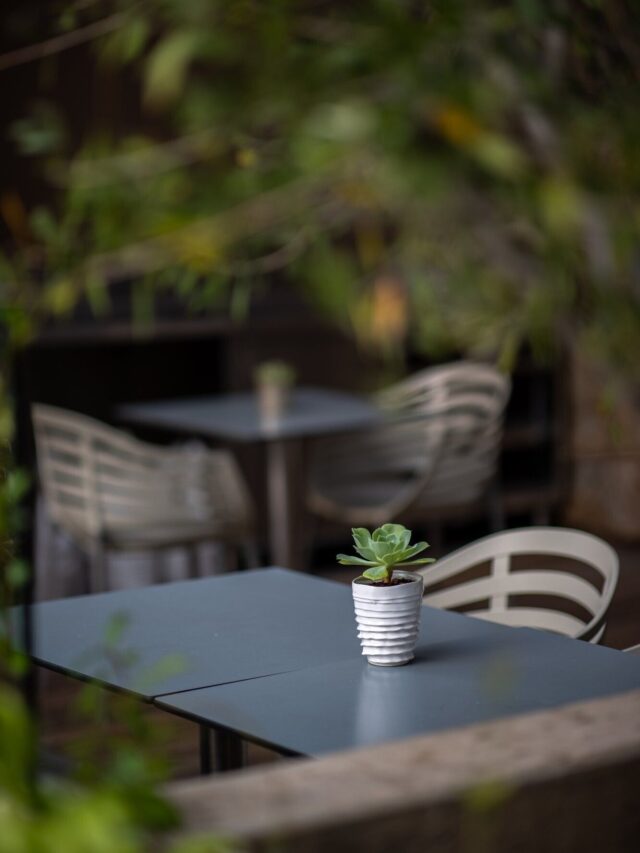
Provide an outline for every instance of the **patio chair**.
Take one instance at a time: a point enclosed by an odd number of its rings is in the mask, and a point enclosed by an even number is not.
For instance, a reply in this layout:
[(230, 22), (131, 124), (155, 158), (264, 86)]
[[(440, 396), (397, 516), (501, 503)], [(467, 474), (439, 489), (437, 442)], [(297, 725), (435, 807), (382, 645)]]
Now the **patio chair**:
[(135, 551), (152, 551), (176, 547), (188, 549), (190, 575), (198, 575), (198, 544), (208, 541), (218, 541), (243, 550), (247, 565), (257, 565), (252, 504), (234, 457), (228, 451), (207, 449), (203, 446), (163, 447), (151, 445), (84, 415), (43, 404), (33, 404), (32, 409), (40, 484), (51, 520), (69, 535), (90, 560), (90, 589), (101, 590), (107, 587), (107, 560), (110, 552)]
[[(606, 628), (605, 617), (618, 581), (618, 559), (614, 550), (600, 538), (578, 530), (548, 527), (541, 527), (508, 531), (488, 536), (458, 550), (426, 569), (421, 569), (425, 584), (424, 604), (443, 609), (463, 609), (466, 614), (506, 625), (542, 629), (595, 643), (599, 642)], [(468, 577), (479, 572), (485, 566), (482, 576)], [(457, 583), (433, 590), (457, 579)]]
[[(502, 436), (503, 415), (510, 390), (510, 381), (492, 366), (468, 361), (461, 362), (425, 369), (381, 392), (376, 400), (389, 414), (388, 420), (377, 428), (364, 432), (316, 442), (311, 462), (308, 505), (313, 514), (345, 524), (376, 526), (395, 519), (411, 508), (428, 521), (447, 510), (465, 508), (485, 498), (495, 477)], [(494, 526), (501, 526), (500, 519), (496, 520), (494, 511)]]

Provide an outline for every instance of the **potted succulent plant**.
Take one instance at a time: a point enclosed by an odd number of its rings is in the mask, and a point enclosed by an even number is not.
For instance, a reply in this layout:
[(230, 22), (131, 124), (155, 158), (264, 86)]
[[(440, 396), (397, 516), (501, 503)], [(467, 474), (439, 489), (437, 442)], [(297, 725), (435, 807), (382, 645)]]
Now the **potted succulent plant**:
[(287, 407), (289, 400), (290, 390), (295, 380), (295, 369), (285, 361), (273, 360), (264, 362), (258, 365), (254, 373), (254, 377), (258, 400), (260, 415), (263, 420), (269, 422), (276, 422), (281, 418)]
[(352, 528), (355, 552), (360, 556), (337, 554), (339, 564), (365, 567), (362, 575), (353, 581), (352, 588), (357, 625), (363, 653), (370, 664), (380, 666), (396, 666), (405, 664), (413, 659), (419, 628), (423, 590), (423, 579), (420, 573), (407, 571), (405, 567), (435, 562), (429, 558), (413, 559), (429, 546), (425, 541), (410, 545), (411, 531), (398, 524), (386, 523), (371, 533), (365, 528)]

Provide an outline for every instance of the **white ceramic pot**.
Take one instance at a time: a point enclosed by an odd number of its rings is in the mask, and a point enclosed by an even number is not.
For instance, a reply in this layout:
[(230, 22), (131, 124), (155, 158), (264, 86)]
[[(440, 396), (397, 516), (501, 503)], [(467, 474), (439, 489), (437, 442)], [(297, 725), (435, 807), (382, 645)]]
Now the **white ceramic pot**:
[(393, 576), (409, 579), (411, 583), (386, 586), (375, 586), (359, 579), (353, 581), (352, 588), (357, 626), (362, 648), (362, 654), (366, 656), (370, 664), (378, 666), (397, 666), (405, 664), (413, 659), (415, 646), (418, 637), (423, 593), (423, 579), (421, 575), (413, 572), (397, 570)]
[(257, 387), (259, 411), (261, 420), (267, 423), (276, 423), (280, 421), (288, 408), (290, 393), (290, 386), (266, 382), (258, 385)]

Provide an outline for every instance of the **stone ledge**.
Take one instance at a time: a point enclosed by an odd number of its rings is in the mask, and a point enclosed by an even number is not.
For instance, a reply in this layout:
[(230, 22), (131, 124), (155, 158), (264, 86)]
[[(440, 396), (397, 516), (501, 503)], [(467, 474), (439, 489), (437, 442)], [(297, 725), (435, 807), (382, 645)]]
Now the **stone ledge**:
[[(487, 852), (539, 849), (541, 842), (538, 831), (546, 825), (554, 837), (544, 839), (545, 850), (592, 850), (596, 853), (640, 849), (640, 810), (636, 801), (640, 783), (640, 690), (625, 694), (398, 742), (338, 754), (317, 760), (298, 760), (210, 778), (189, 780), (168, 786), (168, 794), (185, 816), (185, 833), (211, 831), (241, 840), (253, 850), (266, 850), (275, 839), (281, 851), (350, 850), (409, 850), (466, 851), (470, 832), (475, 840), (468, 853), (485, 853), (476, 843), (490, 828), (491, 844)], [(588, 847), (607, 826), (608, 842)]]

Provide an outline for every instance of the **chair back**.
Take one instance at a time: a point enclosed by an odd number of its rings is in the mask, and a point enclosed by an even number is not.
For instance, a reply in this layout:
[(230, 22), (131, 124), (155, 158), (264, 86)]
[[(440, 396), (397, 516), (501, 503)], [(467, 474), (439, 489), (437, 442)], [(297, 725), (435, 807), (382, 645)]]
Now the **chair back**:
[(226, 527), (248, 526), (251, 522), (251, 503), (233, 458), (225, 451), (211, 451), (201, 446), (177, 448), (150, 445), (84, 415), (43, 404), (34, 404), (32, 408), (40, 481), (52, 519), (73, 536), (84, 539), (120, 534), (152, 526), (171, 525), (172, 530), (184, 525), (207, 525), (214, 535)]
[(309, 506), (315, 513), (353, 524), (380, 524), (397, 517), (410, 508), (456, 507), (476, 502), (483, 495), (495, 473), (501, 441), (503, 413), (510, 391), (510, 380), (491, 366), (468, 361), (460, 361), (447, 365), (425, 369), (377, 394), (377, 403), (390, 414), (385, 422), (370, 430), (351, 435), (328, 437), (315, 443), (310, 472)]
[[(606, 627), (605, 619), (618, 579), (618, 559), (614, 550), (599, 537), (577, 530), (548, 527), (539, 527), (508, 531), (489, 536), (460, 549), (429, 568), (421, 570), (425, 584), (424, 604), (445, 609), (468, 608), (471, 604), (479, 608), (466, 612), (470, 615), (513, 626), (539, 628), (598, 643)], [(433, 587), (484, 564), (489, 564), (489, 574), (435, 591)], [(513, 557), (527, 556), (527, 564), (520, 567), (514, 565)], [(565, 558), (562, 564), (551, 565), (550, 557)], [(587, 567), (587, 571), (580, 571), (577, 562)], [(541, 558), (537, 566), (535, 558)]]
[(427, 483), (415, 502), (420, 508), (446, 507), (474, 502), (483, 496), (489, 483), (495, 474), (502, 436), (504, 410), (510, 394), (510, 380), (491, 365), (461, 360), (447, 365), (425, 369), (384, 391), (378, 397), (380, 404), (391, 412), (396, 419), (420, 422), (423, 439), (429, 442), (429, 475)]

